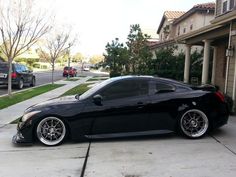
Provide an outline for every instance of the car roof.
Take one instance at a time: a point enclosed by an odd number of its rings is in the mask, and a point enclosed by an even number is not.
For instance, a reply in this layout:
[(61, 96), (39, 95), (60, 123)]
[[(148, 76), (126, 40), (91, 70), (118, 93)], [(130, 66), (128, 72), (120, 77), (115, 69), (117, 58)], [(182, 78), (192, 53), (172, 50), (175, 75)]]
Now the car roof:
[(189, 87), (191, 86), (182, 82), (167, 78), (153, 76), (147, 75), (127, 75), (125, 76), (120, 76), (111, 78), (110, 81), (112, 82), (120, 80), (133, 79), (146, 79), (160, 81), (167, 83), (176, 85), (186, 87), (190, 88)]

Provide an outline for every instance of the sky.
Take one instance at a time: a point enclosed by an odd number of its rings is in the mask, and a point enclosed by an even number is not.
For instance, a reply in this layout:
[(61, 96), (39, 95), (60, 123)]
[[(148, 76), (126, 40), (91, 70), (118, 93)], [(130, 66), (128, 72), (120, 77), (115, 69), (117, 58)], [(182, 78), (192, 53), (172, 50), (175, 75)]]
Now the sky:
[(73, 49), (73, 52), (79, 52), (88, 57), (95, 55), (102, 55), (105, 51), (106, 44), (116, 38), (119, 38), (121, 42), (126, 42), (127, 35), (129, 34), (130, 25), (135, 24), (140, 24), (141, 28), (144, 32), (150, 32), (155, 33), (159, 25), (164, 12), (165, 10), (187, 11), (195, 5), (200, 3), (215, 2), (212, 0), (208, 1), (204, 0), (51, 0), (41, 0), (41, 2), (45, 8), (50, 8), (55, 14), (56, 20), (58, 25), (65, 24), (71, 26), (74, 33), (76, 33), (78, 37), (77, 42)]

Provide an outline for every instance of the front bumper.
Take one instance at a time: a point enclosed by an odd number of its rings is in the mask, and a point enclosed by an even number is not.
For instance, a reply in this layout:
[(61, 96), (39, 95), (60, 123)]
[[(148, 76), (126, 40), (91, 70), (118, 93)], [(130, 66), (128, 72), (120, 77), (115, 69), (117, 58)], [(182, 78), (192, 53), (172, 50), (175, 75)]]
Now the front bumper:
[(17, 132), (12, 138), (12, 142), (15, 144), (33, 144), (33, 134), (32, 127), (29, 123), (28, 121), (28, 123), (24, 122), (21, 122), (21, 119), (18, 123), (17, 128)]
[(18, 133), (12, 137), (12, 142), (13, 144), (17, 144), (32, 145), (33, 143), (33, 142), (26, 139), (24, 137), (20, 132), (16, 132)]

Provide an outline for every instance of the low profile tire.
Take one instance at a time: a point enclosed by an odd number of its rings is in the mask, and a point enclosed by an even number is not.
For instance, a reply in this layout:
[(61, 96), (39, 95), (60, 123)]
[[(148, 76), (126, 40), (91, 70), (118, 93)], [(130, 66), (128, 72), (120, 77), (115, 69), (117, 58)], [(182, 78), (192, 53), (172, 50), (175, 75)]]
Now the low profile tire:
[(65, 138), (67, 133), (66, 127), (64, 122), (60, 119), (56, 117), (47, 117), (43, 119), (42, 119), (37, 126), (36, 131), (36, 135), (39, 141), (45, 145), (50, 146), (55, 146), (61, 144)]
[(36, 85), (36, 80), (34, 76), (31, 81), (30, 86), (33, 87)]
[(209, 120), (205, 113), (197, 109), (193, 109), (186, 111), (182, 116), (179, 121), (179, 128), (182, 134), (190, 138), (194, 139), (203, 137), (207, 132), (209, 128)]
[(24, 83), (23, 79), (20, 79), (17, 86), (18, 89), (22, 89), (24, 87)]

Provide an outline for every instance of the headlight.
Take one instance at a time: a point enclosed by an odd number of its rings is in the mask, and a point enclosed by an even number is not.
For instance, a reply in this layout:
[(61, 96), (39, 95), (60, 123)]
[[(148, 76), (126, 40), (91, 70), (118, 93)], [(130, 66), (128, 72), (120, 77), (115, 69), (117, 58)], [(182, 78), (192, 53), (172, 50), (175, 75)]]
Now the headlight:
[(34, 115), (42, 111), (33, 111), (28, 113), (27, 113), (23, 115), (22, 120), (22, 122), (24, 122), (30, 118)]

